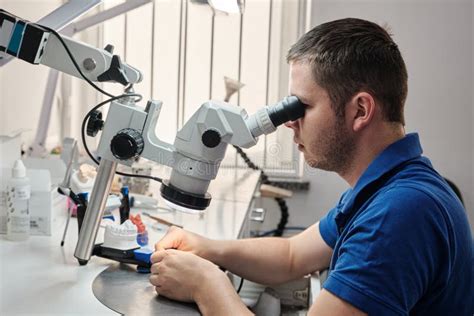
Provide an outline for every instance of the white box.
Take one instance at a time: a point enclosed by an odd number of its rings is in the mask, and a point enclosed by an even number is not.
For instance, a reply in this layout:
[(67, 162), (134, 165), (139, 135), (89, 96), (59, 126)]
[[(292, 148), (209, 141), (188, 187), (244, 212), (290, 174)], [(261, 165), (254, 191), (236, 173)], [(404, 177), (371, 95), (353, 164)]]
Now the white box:
[[(54, 185), (62, 181), (66, 168), (64, 162), (59, 159), (42, 159), (28, 158), (23, 161), (27, 169), (27, 175), (30, 180), (31, 186), (30, 213), (31, 235), (51, 235), (52, 209), (56, 207), (66, 209), (66, 199), (57, 193), (56, 186)], [(8, 181), (11, 179), (11, 173), (15, 161), (21, 158), (21, 134), (24, 130), (19, 130), (6, 135), (0, 135), (0, 234), (6, 234), (6, 208), (5, 193)]]
[[(51, 216), (53, 208), (57, 208), (66, 209), (66, 198), (58, 194), (56, 188), (51, 186), (51, 178), (49, 170), (39, 169), (27, 169), (27, 176), (30, 180), (31, 186), (31, 197), (29, 202), (30, 216), (30, 235), (43, 235), (50, 236), (52, 227), (52, 216)], [(6, 232), (6, 207), (0, 202), (0, 233), (5, 234)]]
[(30, 235), (51, 235), (51, 216), (52, 212), (54, 195), (52, 190), (50, 173), (48, 170), (40, 169), (27, 169), (27, 175), (30, 180), (31, 186), (31, 195), (29, 208), (30, 210)]

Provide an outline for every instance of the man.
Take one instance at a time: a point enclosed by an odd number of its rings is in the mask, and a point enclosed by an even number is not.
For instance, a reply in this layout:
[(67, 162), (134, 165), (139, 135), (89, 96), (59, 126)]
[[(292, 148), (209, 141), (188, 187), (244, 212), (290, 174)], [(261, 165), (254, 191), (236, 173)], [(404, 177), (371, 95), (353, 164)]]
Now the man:
[(287, 58), (290, 65), (290, 94), (297, 96), (307, 106), (304, 118), (287, 124), (294, 132), (294, 139), (310, 167), (337, 172), (351, 187), (341, 198), (338, 204), (319, 222), (292, 238), (264, 238), (229, 241), (211, 240), (173, 227), (156, 246), (150, 280), (160, 295), (184, 301), (195, 301), (204, 315), (250, 314), (218, 265), (246, 279), (269, 285), (282, 283), (328, 267), (330, 272), (322, 290), (309, 311), (309, 315), (473, 315), (474, 290), (472, 237), (465, 212), (459, 200), (426, 158), (421, 156), (422, 151), (417, 134), (405, 135), (403, 108), (407, 93), (407, 70), (397, 46), (386, 31), (374, 23), (357, 19), (343, 19), (320, 25), (303, 36), (290, 50)]

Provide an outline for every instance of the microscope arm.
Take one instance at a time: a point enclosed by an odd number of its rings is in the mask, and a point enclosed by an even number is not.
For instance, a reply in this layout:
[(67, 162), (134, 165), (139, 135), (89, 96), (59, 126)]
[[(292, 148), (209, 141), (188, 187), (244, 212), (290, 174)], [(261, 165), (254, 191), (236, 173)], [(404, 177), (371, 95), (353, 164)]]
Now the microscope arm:
[(33, 64), (41, 64), (82, 79), (82, 77), (74, 65), (66, 51), (58, 36), (63, 40), (65, 44), (69, 49), (85, 77), (92, 81), (114, 81), (124, 84), (140, 82), (142, 78), (141, 73), (136, 69), (126, 64), (121, 62), (119, 57), (112, 54), (112, 47), (102, 50), (59, 34), (53, 33), (51, 29), (29, 22), (0, 9), (0, 58), (6, 54), (19, 58)]
[[(129, 83), (137, 83), (141, 81), (142, 77), (140, 71), (120, 61), (117, 56), (106, 50), (96, 48), (87, 44), (79, 42), (67, 37), (62, 36), (65, 43), (69, 48), (77, 62), (81, 70), (86, 77), (92, 81), (98, 81), (102, 82), (109, 81), (116, 81), (125, 85)], [(82, 79), (82, 77), (73, 64), (62, 44), (56, 36), (50, 35), (47, 41), (42, 58), (40, 63), (47, 66)], [(104, 76), (111, 67), (122, 67), (127, 79), (126, 81), (112, 76)]]

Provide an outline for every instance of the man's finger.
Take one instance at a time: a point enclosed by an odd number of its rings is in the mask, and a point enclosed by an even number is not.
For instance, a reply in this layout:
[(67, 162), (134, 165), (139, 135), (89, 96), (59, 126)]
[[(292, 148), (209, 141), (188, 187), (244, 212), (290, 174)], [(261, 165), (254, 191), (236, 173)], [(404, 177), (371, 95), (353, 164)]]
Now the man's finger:
[(165, 250), (165, 249), (162, 244), (161, 242), (157, 242), (155, 245), (155, 251), (161, 251)]
[(160, 291), (161, 292), (162, 291), (161, 287), (157, 286), (156, 285), (155, 290), (158, 295), (161, 295)]
[(159, 275), (155, 274), (151, 274), (153, 275), (150, 275), (149, 279), (150, 283), (156, 287), (160, 287), (159, 279)]
[(159, 267), (160, 263), (155, 263), (154, 265), (153, 263), (150, 269), (150, 272), (153, 274), (159, 274)]
[(162, 250), (163, 251), (157, 251), (153, 253), (150, 259), (150, 260), (152, 263), (153, 264), (161, 262), (164, 258), (165, 257), (168, 255), (166, 251)]
[(169, 290), (162, 287), (158, 287), (160, 286), (156, 287), (155, 286), (155, 290), (159, 296), (161, 296), (171, 298), (170, 296), (170, 292)]
[(179, 248), (179, 246), (181, 242), (180, 238), (180, 234), (177, 233), (178, 229), (177, 228), (172, 226), (168, 230), (165, 236), (159, 241), (155, 244), (155, 250), (161, 250), (173, 248)]

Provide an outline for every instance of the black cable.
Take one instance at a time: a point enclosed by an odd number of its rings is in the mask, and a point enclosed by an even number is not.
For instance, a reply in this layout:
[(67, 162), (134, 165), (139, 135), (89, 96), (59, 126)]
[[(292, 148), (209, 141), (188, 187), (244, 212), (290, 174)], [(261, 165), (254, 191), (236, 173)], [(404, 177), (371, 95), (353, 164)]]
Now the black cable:
[[(288, 209), (286, 202), (283, 198), (274, 198), (278, 204), (280, 208), (281, 213), (281, 217), (276, 229), (268, 233), (273, 233), (273, 236), (280, 237), (282, 236), (288, 221), (289, 214)], [(254, 170), (257, 170), (261, 172), (260, 177), (262, 184), (270, 184), (272, 183), (269, 179), (268, 175), (259, 167), (253, 162), (251, 160), (248, 156), (239, 146), (233, 145), (237, 152), (244, 161), (248, 167)], [(245, 279), (241, 277), (240, 283), (236, 293), (240, 293)]]
[(37, 24), (33, 24), (45, 29), (55, 35), (56, 37), (61, 43), (65, 49), (76, 69), (85, 81), (87, 82), (98, 91), (105, 95), (106, 95), (111, 98), (115, 96), (105, 91), (93, 83), (90, 79), (86, 77), (78, 65), (76, 60), (72, 54), (69, 48), (60, 34), (56, 31), (55, 30), (45, 26)]
[(243, 285), (245, 279), (241, 277), (240, 283), (238, 289), (237, 288), (237, 293), (240, 293), (241, 289), (242, 289)]
[[(93, 107), (86, 115), (83, 120), (81, 128), (81, 134), (83, 145), (88, 155), (92, 161), (99, 165), (99, 161), (94, 158), (87, 145), (85, 135), (85, 126), (87, 122), (93, 111), (94, 111), (106, 104), (115, 100), (126, 97), (138, 97), (138, 99), (134, 101), (136, 102), (140, 101), (142, 97), (140, 94), (130, 93), (123, 94), (118, 96), (115, 96), (105, 91), (96, 85), (88, 78), (84, 74), (80, 68), (75, 58), (67, 45), (64, 41), (61, 35), (55, 30), (43, 25), (35, 24), (45, 29), (55, 35), (57, 39), (61, 42), (69, 57), (76, 69), (85, 81), (94, 88), (101, 93), (110, 97), (110, 99), (104, 101)], [(155, 181), (162, 182), (161, 178), (146, 175), (130, 174), (116, 171), (115, 173), (122, 176), (126, 176), (130, 177), (150, 179)], [(131, 84), (125, 88), (126, 90), (131, 87)]]
[[(99, 161), (93, 156), (88, 147), (86, 141), (86, 135), (85, 131), (87, 122), (91, 115), (95, 111), (106, 104), (115, 100), (120, 99), (126, 97), (138, 97), (139, 99), (134, 101), (138, 102), (141, 98), (141, 94), (127, 93), (129, 94), (124, 94), (117, 96), (115, 96), (100, 103), (93, 107), (85, 116), (82, 122), (81, 127), (81, 136), (84, 148), (86, 152), (92, 161), (98, 165), (99, 165)], [(115, 173), (122, 176), (126, 176), (130, 177), (150, 179), (158, 182), (162, 182), (161, 178), (145, 175), (134, 174), (130, 174), (117, 171)]]
[[(281, 213), (281, 217), (276, 229), (275, 230), (273, 236), (282, 237), (283, 233), (288, 222), (289, 214), (289, 209), (286, 202), (284, 198), (275, 197), (274, 199), (279, 206)], [(271, 185), (273, 183), (269, 179), (268, 175), (259, 167), (254, 163), (250, 159), (246, 153), (239, 147), (234, 145), (233, 146), (249, 168), (260, 171), (261, 173), (260, 178), (262, 183)]]

